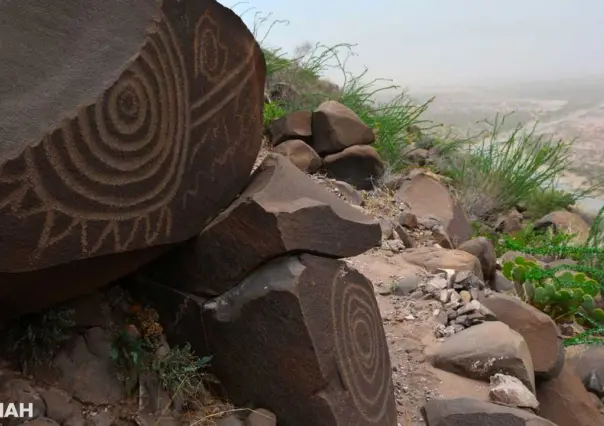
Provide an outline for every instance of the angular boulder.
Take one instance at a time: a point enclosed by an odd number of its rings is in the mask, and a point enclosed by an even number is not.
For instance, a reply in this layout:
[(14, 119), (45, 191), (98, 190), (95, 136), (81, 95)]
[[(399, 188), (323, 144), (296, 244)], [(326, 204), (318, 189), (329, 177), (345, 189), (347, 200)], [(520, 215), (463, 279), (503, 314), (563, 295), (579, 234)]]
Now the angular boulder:
[(325, 255), (329, 257), (347, 257), (360, 254), (375, 246), (379, 246), (381, 241), (381, 230), (378, 222), (364, 215), (314, 182), (282, 156), (270, 153), (255, 172), (251, 183), (241, 196), (195, 239), (150, 265), (145, 273), (161, 282), (168, 282), (180, 289), (203, 296), (216, 296), (235, 286), (260, 265), (276, 257), (293, 252), (307, 252)]
[(577, 235), (573, 238), (573, 242), (579, 244), (585, 242), (589, 234), (590, 227), (580, 215), (566, 210), (559, 210), (548, 214), (534, 223), (534, 228), (537, 229), (552, 227), (555, 232), (563, 232)]
[(301, 140), (297, 139), (293, 139), (284, 142), (278, 145), (273, 151), (278, 154), (282, 155), (290, 160), (297, 168), (306, 173), (314, 173), (321, 167), (321, 159), (317, 153), (308, 144)]
[(454, 399), (433, 399), (427, 402), (422, 409), (422, 413), (428, 426), (548, 426), (556, 426), (554, 423), (523, 410), (477, 400), (468, 398), (458, 398)]
[(375, 140), (375, 136), (372, 130), (366, 125), (361, 120), (351, 109), (335, 101), (330, 100), (322, 103), (313, 113), (312, 118), (312, 146), (319, 155), (323, 156), (339, 152), (350, 146), (370, 144)]
[(458, 250), (465, 251), (475, 256), (480, 261), (485, 281), (489, 282), (495, 279), (497, 264), (497, 258), (495, 250), (491, 241), (484, 237), (478, 237), (467, 241), (460, 245), (459, 244)]
[(322, 166), (325, 171), (327, 176), (339, 180), (349, 183), (359, 189), (368, 190), (373, 189), (375, 182), (384, 174), (384, 164), (376, 150), (372, 147), (367, 145), (356, 145), (345, 149), (340, 152), (326, 156), (323, 160)]
[(432, 358), (432, 363), (435, 367), (470, 378), (487, 381), (496, 373), (506, 374), (517, 378), (533, 392), (535, 388), (535, 382), (531, 356), (528, 348), (522, 336), (511, 329), (502, 322), (494, 321), (479, 324), (455, 334), (438, 347)]
[(421, 170), (419, 170), (410, 174), (402, 183), (396, 193), (397, 202), (406, 203), (414, 214), (419, 217), (434, 217), (443, 225), (453, 243), (456, 247), (471, 238), (472, 230), (468, 217), (459, 203), (449, 191), (446, 186), (433, 177)]
[(559, 376), (552, 380), (542, 383), (537, 390), (537, 395), (540, 405), (540, 415), (560, 426), (600, 426), (604, 425), (604, 417), (592, 400), (589, 393), (584, 387), (579, 378), (575, 373), (570, 366), (564, 366)]
[(284, 116), (279, 118), (271, 123), (268, 130), (270, 143), (274, 147), (288, 140), (298, 140), (309, 141), (312, 134), (311, 122), (312, 118), (312, 112), (305, 110), (290, 112)]
[(277, 258), (252, 273), (238, 286), (204, 305), (205, 332), (213, 355), (212, 368), (235, 404), (251, 403), (274, 412), (281, 423), (293, 426), (324, 425), (376, 425), (393, 426), (397, 424), (388, 348), (372, 284), (364, 276), (341, 261), (308, 255)]
[(573, 354), (568, 357), (567, 363), (574, 368), (574, 371), (581, 380), (588, 391), (597, 395), (601, 398), (604, 397), (604, 346), (594, 345), (593, 346), (573, 348), (575, 350)]
[(534, 371), (536, 376), (543, 379), (552, 379), (560, 373), (565, 361), (564, 345), (557, 326), (549, 316), (514, 296), (493, 293), (488, 297), (481, 299), (481, 303), (493, 312), (499, 321), (504, 323), (523, 337), (527, 345), (531, 355)]
[(402, 257), (406, 262), (423, 267), (431, 272), (436, 272), (443, 269), (452, 269), (456, 271), (472, 271), (478, 278), (483, 279), (482, 267), (480, 261), (473, 255), (467, 252), (458, 250), (449, 250), (438, 247), (421, 247), (403, 251)]
[[(42, 279), (14, 275), (105, 255), (135, 251), (185, 240), (195, 235), (235, 198), (247, 183), (261, 143), (265, 65), (262, 53), (251, 32), (237, 15), (213, 0), (179, 0), (127, 2), (108, 0), (91, 7), (77, 3), (23, 1), (1, 3), (0, 13), (6, 21), (1, 27), (2, 53), (0, 80), (11, 82), (0, 87), (0, 273), (14, 273), (2, 276), (2, 301), (22, 299), (17, 314), (33, 310), (17, 287), (27, 280), (29, 292), (47, 288), (36, 297), (46, 306), (82, 291), (115, 280), (123, 271), (106, 270), (106, 281), (71, 279), (57, 284), (60, 277), (47, 274)], [(126, 274), (141, 266), (142, 260), (135, 260), (127, 268)], [(93, 262), (87, 265), (89, 274), (97, 268)], [(50, 294), (58, 287), (61, 297)]]

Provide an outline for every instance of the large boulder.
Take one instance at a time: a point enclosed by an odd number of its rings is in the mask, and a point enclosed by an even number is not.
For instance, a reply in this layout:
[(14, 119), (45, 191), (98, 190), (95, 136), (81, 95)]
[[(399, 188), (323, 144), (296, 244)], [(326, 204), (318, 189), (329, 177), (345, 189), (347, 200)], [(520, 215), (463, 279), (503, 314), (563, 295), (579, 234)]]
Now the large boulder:
[(532, 358), (534, 371), (536, 376), (543, 379), (552, 379), (559, 374), (564, 364), (565, 358), (564, 345), (557, 326), (549, 316), (514, 296), (493, 293), (488, 297), (481, 299), (481, 303), (492, 311), (496, 316), (498, 320), (504, 323), (523, 337), (529, 349)]
[(452, 269), (456, 271), (472, 271), (478, 278), (483, 279), (482, 266), (479, 260), (473, 255), (465, 251), (457, 250), (450, 250), (438, 247), (422, 247), (405, 250), (402, 255), (403, 260), (409, 263), (420, 266), (431, 272), (435, 272), (445, 269)]
[(349, 204), (314, 182), (282, 156), (270, 153), (256, 171), (249, 186), (242, 195), (195, 239), (150, 265), (147, 274), (163, 282), (168, 280), (176, 287), (199, 295), (212, 296), (219, 295), (236, 285), (260, 265), (276, 257), (293, 252), (306, 252), (325, 255), (329, 257), (347, 257), (360, 254), (375, 246), (379, 246), (381, 241), (381, 230), (378, 222), (362, 214)]
[(575, 373), (570, 365), (565, 365), (558, 377), (552, 380), (543, 383), (538, 387), (537, 395), (540, 405), (540, 415), (560, 426), (600, 426), (604, 425), (604, 417), (598, 410), (588, 391), (584, 387), (579, 378)]
[(573, 242), (579, 244), (584, 243), (590, 233), (590, 227), (580, 215), (566, 210), (558, 210), (550, 213), (538, 220), (534, 224), (534, 229), (553, 228), (555, 232), (563, 232), (577, 235), (573, 238)]
[(416, 170), (404, 180), (395, 195), (398, 202), (405, 203), (416, 216), (420, 217), (437, 219), (445, 229), (455, 247), (471, 238), (472, 230), (468, 217), (457, 200), (449, 191), (445, 185), (427, 173), (421, 170)]
[[(0, 273), (30, 272), (77, 260), (142, 249), (182, 241), (192, 237), (229, 204), (246, 185), (261, 143), (263, 94), (265, 67), (262, 52), (250, 31), (236, 14), (212, 0), (179, 0), (126, 2), (114, 0), (103, 1), (91, 8), (82, 3), (24, 1), (0, 3), (2, 51), (0, 80), (11, 82), (0, 87)], [(37, 299), (52, 301), (58, 279), (47, 273), (38, 287)], [(59, 284), (66, 289), (87, 288), (100, 283), (79, 278)], [(3, 292), (12, 291), (23, 278), (2, 275)], [(88, 274), (95, 275), (96, 266), (89, 263)], [(127, 272), (138, 268), (141, 262), (134, 261)], [(0, 294), (3, 301), (15, 296)]]
[(554, 423), (523, 410), (504, 406), (468, 398), (458, 398), (454, 399), (434, 399), (427, 402), (422, 409), (422, 413), (428, 426), (548, 426), (556, 426)]
[(351, 109), (335, 101), (324, 101), (313, 113), (312, 118), (312, 146), (319, 155), (323, 156), (339, 152), (350, 146), (357, 145), (370, 144), (375, 140), (375, 136), (372, 130), (366, 125), (361, 120)]
[(279, 423), (295, 426), (321, 425), (330, 426), (353, 425), (373, 425), (396, 426), (397, 422), (389, 355), (381, 318), (372, 285), (365, 277), (342, 261), (309, 255), (282, 256), (265, 264), (245, 278), (239, 285), (215, 299), (206, 300), (146, 281), (137, 286), (142, 294), (154, 298), (167, 334), (178, 342), (189, 341), (198, 355), (213, 355), (211, 367), (235, 405), (250, 404), (254, 407), (264, 407), (276, 414)]
[(349, 183), (359, 189), (371, 190), (384, 173), (384, 164), (376, 150), (372, 147), (367, 145), (356, 145), (345, 149), (338, 153), (329, 155), (324, 158), (322, 166), (325, 171), (327, 176), (339, 180)]
[(522, 381), (531, 391), (535, 391), (535, 382), (531, 355), (526, 343), (521, 335), (512, 330), (502, 322), (494, 321), (477, 325), (455, 334), (438, 347), (432, 357), (432, 363), (435, 367), (470, 378), (488, 381), (490, 377), (497, 373), (501, 373), (515, 377)]

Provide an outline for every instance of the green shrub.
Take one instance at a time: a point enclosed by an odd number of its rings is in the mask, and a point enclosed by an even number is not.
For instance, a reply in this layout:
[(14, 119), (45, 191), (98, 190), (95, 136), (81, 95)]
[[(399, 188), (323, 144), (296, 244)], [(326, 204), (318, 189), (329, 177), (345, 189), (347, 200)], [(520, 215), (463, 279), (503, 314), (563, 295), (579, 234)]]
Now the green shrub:
[(498, 114), (492, 123), (488, 123), (491, 130), (474, 137), (450, 143), (440, 169), (452, 179), (461, 201), (472, 216), (483, 219), (491, 219), (497, 214), (513, 207), (532, 194), (536, 194), (540, 189), (554, 187), (557, 177), (570, 166), (569, 144), (543, 135), (535, 134), (535, 127), (527, 131), (521, 124), (507, 135), (501, 133), (501, 127), (504, 123), (506, 116), (500, 118)]
[(267, 128), (275, 120), (285, 115), (286, 111), (277, 103), (264, 103), (264, 127)]
[(536, 219), (538, 219), (554, 211), (566, 209), (576, 203), (577, 199), (577, 194), (575, 194), (551, 188), (544, 189), (540, 188), (526, 195), (523, 200), (527, 208), (524, 216)]
[(63, 343), (71, 337), (70, 329), (74, 326), (73, 316), (74, 311), (70, 309), (56, 308), (36, 314), (26, 316), (22, 318), (10, 329), (9, 338), (12, 343), (12, 351), (16, 356), (25, 372), (29, 372), (32, 368), (42, 365), (50, 365), (56, 353), (61, 347)]

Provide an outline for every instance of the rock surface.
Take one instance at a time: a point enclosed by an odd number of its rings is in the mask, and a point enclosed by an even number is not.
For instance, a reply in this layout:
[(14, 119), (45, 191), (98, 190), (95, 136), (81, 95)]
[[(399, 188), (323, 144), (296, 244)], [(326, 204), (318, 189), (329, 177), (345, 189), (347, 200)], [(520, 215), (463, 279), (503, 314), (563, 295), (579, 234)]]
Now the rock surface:
[(278, 154), (282, 155), (289, 159), (297, 168), (306, 173), (313, 173), (319, 169), (321, 165), (321, 159), (317, 153), (308, 144), (301, 140), (297, 139), (287, 140), (276, 147), (273, 151)]
[(424, 416), (426, 420), (427, 426), (546, 426), (557, 426), (554, 423), (523, 410), (480, 401), (468, 398), (459, 398), (457, 399), (436, 399), (427, 402), (423, 409)]
[(471, 254), (464, 251), (456, 250), (449, 250), (437, 247), (420, 247), (407, 250), (401, 256), (406, 262), (420, 266), (432, 272), (445, 269), (451, 269), (457, 271), (472, 271), (476, 277), (483, 278), (482, 267), (479, 260)]
[(530, 351), (535, 375), (544, 379), (550, 379), (555, 377), (560, 373), (565, 361), (564, 345), (559, 333), (558, 328), (552, 319), (544, 313), (520, 300), (514, 296), (494, 293), (480, 301), (497, 316), (498, 320), (504, 323), (523, 337)]
[(490, 386), (489, 395), (492, 401), (503, 404), (523, 408), (529, 408), (534, 410), (538, 410), (539, 404), (535, 396), (520, 380), (515, 377), (498, 373), (490, 377)]
[(271, 145), (275, 147), (288, 140), (299, 140), (308, 141), (312, 135), (311, 121), (313, 112), (302, 110), (300, 111), (295, 111), (277, 119), (272, 122), (268, 130)]
[[(34, 8), (6, 1), (0, 4), (0, 13), (7, 21), (0, 29), (4, 59), (0, 63), (0, 80), (12, 82), (0, 88), (0, 271), (3, 284), (0, 299), (17, 315), (39, 309), (109, 282), (140, 267), (148, 259), (134, 261), (114, 270), (101, 261), (88, 263), (87, 271), (101, 270), (106, 281), (78, 279), (63, 284), (60, 275), (29, 276), (27, 287), (20, 286), (23, 279), (16, 274), (111, 254), (145, 249), (191, 238), (229, 204), (246, 185), (261, 144), (265, 64), (261, 50), (248, 28), (234, 12), (214, 1), (127, 2), (108, 0), (89, 8), (81, 4), (37, 2)], [(28, 307), (24, 294), (37, 293), (37, 302)], [(67, 49), (76, 34), (77, 49)]]
[(537, 396), (540, 403), (540, 415), (550, 420), (560, 426), (600, 426), (604, 425), (604, 417), (598, 410), (588, 392), (570, 366), (565, 366), (558, 377), (552, 380), (542, 383), (537, 390)]
[(381, 230), (378, 222), (360, 213), (351, 206), (316, 184), (296, 168), (284, 157), (273, 154), (268, 156), (254, 174), (252, 182), (242, 195), (193, 241), (151, 265), (146, 274), (159, 281), (198, 295), (218, 295), (236, 285), (262, 263), (290, 252), (308, 252), (326, 255), (330, 257), (345, 257), (359, 254), (381, 243)]
[(343, 181), (348, 183), (359, 189), (369, 190), (373, 188), (375, 184), (383, 174), (385, 166), (376, 150), (373, 147), (365, 145), (356, 145), (347, 148), (340, 152), (326, 156), (323, 160), (322, 166), (328, 177)]
[(381, 319), (371, 283), (362, 275), (340, 261), (307, 255), (275, 259), (248, 276), (240, 285), (205, 305), (204, 316), (207, 336), (214, 354), (213, 368), (231, 398), (238, 404), (249, 402), (270, 409), (282, 423), (294, 426), (323, 425), (369, 425), (376, 424), (392, 426), (397, 425), (389, 356)]
[(322, 156), (336, 153), (354, 145), (358, 145), (371, 144), (375, 138), (373, 131), (361, 121), (359, 117), (351, 110), (347, 107), (335, 101), (330, 100), (322, 103), (313, 113), (312, 120), (312, 132), (313, 136), (311, 144), (317, 153)]
[(578, 214), (564, 210), (559, 210), (548, 214), (534, 223), (534, 229), (541, 229), (547, 227), (553, 227), (556, 232), (560, 231), (572, 234), (578, 234), (572, 239), (576, 243), (581, 243), (585, 241), (589, 234), (589, 226)]
[(412, 212), (419, 217), (435, 217), (444, 227), (447, 233), (456, 247), (471, 238), (472, 230), (468, 218), (458, 202), (444, 185), (440, 182), (426, 173), (420, 170), (411, 174), (402, 183), (396, 194), (396, 199), (407, 204)]
[(490, 377), (497, 373), (507, 374), (519, 379), (533, 392), (535, 388), (535, 383), (532, 362), (529, 350), (522, 336), (500, 322), (485, 322), (462, 331), (452, 336), (437, 348), (432, 358), (432, 362), (435, 367), (471, 378), (488, 381)]
[(578, 348), (578, 352), (569, 357), (568, 364), (573, 367), (575, 372), (581, 380), (588, 391), (594, 393), (600, 397), (604, 397), (604, 346), (593, 346)]
[(497, 264), (497, 257), (492, 243), (486, 237), (478, 237), (467, 241), (460, 245), (459, 244), (458, 250), (465, 251), (475, 256), (481, 263), (483, 275), (485, 281), (491, 281), (495, 279)]

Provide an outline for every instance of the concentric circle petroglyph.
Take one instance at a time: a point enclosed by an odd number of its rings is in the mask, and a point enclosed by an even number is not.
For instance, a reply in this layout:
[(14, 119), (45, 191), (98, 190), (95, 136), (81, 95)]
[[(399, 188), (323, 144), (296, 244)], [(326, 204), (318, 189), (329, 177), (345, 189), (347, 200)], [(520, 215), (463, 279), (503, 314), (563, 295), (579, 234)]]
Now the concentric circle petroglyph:
[[(54, 191), (44, 187), (42, 177), (34, 173), (34, 189), (44, 202), (67, 214), (83, 219), (123, 220), (140, 216), (163, 207), (175, 196), (184, 174), (189, 146), (189, 121), (188, 78), (181, 48), (168, 20), (163, 19), (137, 58), (118, 80), (94, 105), (80, 110), (76, 119), (64, 122), (60, 130), (43, 141), (45, 157), (63, 185), (82, 199), (90, 202), (90, 208), (83, 204), (68, 204), (62, 199), (53, 198)], [(33, 157), (29, 162), (32, 170), (37, 170)]]
[(337, 279), (333, 286), (332, 295), (333, 332), (335, 337), (336, 348), (341, 374), (356, 406), (360, 412), (369, 422), (378, 423), (388, 416), (388, 402), (392, 391), (389, 364), (389, 357), (378, 307), (370, 284), (361, 279)]

